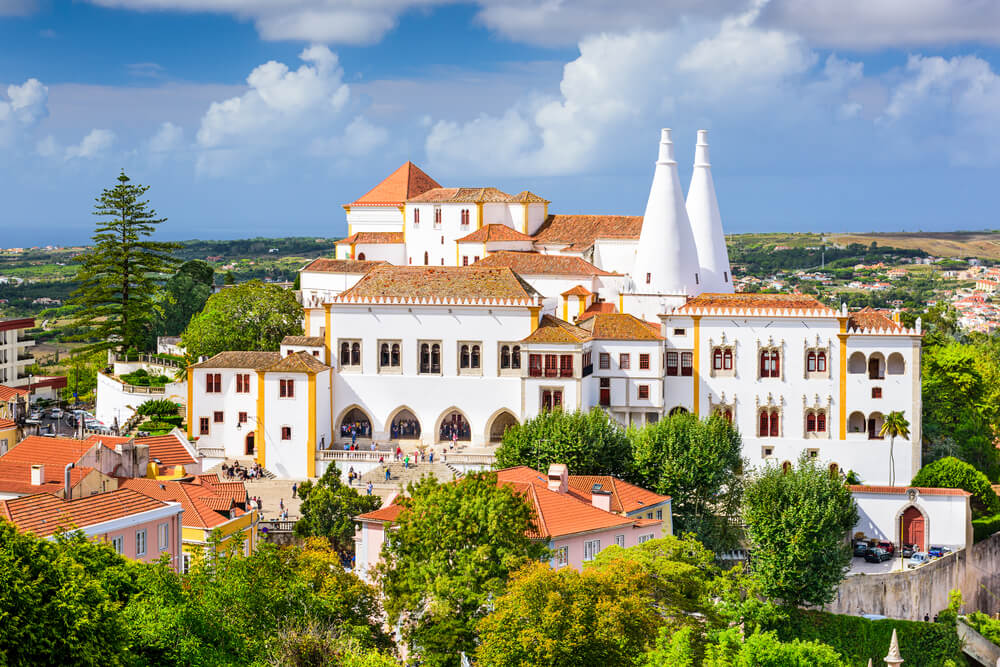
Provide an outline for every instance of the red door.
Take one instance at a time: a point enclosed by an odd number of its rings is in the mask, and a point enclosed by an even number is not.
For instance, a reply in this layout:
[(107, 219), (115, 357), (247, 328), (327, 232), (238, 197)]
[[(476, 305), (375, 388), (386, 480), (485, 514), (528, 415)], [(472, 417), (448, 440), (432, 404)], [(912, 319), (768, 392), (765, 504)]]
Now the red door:
[(907, 544), (916, 544), (921, 551), (926, 550), (925, 537), (925, 524), (923, 514), (915, 507), (911, 506), (904, 511), (902, 519), (903, 523), (903, 542)]

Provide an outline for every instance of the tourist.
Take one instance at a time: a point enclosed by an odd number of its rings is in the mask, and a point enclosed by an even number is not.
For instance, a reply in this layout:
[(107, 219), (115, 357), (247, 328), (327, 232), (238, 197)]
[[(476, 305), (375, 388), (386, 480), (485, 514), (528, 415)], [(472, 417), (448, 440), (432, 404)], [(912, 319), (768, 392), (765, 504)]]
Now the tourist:
[(391, 473), (389, 468), (387, 466), (385, 469), (385, 480), (386, 482), (390, 481), (391, 477)]
[(280, 498), (279, 501), (279, 508), (280, 510), (284, 510), (284, 507), (283, 498)]
[(434, 455), (434, 451), (432, 448), (429, 453), (429, 461), (432, 465), (433, 463)]
[(379, 460), (379, 464), (384, 464), (384, 459), (385, 459), (384, 455), (380, 455)]
[(406, 455), (404, 459), (404, 469), (408, 469), (409, 465), (409, 461), (410, 459), (409, 455)]
[(376, 442), (373, 440), (371, 444), (371, 451), (376, 451)]
[(293, 481), (291, 492), (292, 492), (292, 496), (293, 498), (297, 497), (297, 484)]
[(371, 496), (373, 491), (373, 485), (371, 481), (369, 481), (367, 485), (366, 491), (368, 496)]

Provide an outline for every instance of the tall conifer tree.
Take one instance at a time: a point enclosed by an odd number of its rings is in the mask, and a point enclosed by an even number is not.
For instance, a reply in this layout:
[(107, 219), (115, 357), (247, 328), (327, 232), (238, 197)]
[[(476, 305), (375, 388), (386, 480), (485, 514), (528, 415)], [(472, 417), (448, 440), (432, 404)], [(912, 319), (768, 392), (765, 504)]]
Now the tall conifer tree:
[(103, 219), (97, 223), (93, 237), (94, 246), (77, 258), (81, 265), (76, 276), (81, 285), (72, 293), (70, 303), (77, 308), (71, 326), (79, 330), (73, 337), (80, 340), (97, 340), (87, 347), (93, 351), (118, 347), (123, 351), (133, 347), (142, 347), (157, 308), (154, 298), (160, 274), (171, 269), (177, 261), (170, 255), (180, 244), (148, 241), (158, 225), (167, 219), (159, 217), (143, 197), (150, 186), (133, 185), (122, 169), (114, 188), (104, 190), (96, 200), (94, 214)]

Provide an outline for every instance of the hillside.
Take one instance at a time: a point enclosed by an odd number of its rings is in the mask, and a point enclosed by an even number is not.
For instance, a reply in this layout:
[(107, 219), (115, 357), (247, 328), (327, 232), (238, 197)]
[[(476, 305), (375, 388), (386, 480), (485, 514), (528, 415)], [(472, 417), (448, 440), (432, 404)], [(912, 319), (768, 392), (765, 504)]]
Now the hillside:
[(842, 245), (854, 243), (869, 245), (874, 242), (881, 246), (889, 246), (897, 248), (922, 250), (933, 256), (944, 257), (977, 257), (985, 259), (1000, 260), (1000, 231), (979, 231), (975, 232), (921, 232), (899, 233), (825, 234), (827, 242)]

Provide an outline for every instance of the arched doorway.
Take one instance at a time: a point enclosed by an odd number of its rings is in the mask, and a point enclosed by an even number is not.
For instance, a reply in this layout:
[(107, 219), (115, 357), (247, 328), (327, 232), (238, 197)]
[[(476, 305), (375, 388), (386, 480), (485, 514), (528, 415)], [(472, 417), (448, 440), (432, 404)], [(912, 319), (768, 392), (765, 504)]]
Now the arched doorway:
[(499, 444), (506, 430), (519, 424), (514, 415), (507, 411), (502, 411), (493, 419), (489, 427), (489, 442), (492, 444)]
[(445, 414), (441, 420), (439, 429), (438, 440), (442, 442), (446, 442), (454, 440), (467, 442), (471, 440), (471, 427), (466, 417), (460, 412), (456, 410), (452, 410)]
[(340, 437), (353, 440), (364, 438), (366, 439), (371, 438), (372, 429), (370, 419), (361, 409), (354, 407), (346, 412), (340, 422)]
[(916, 506), (911, 505), (902, 513), (902, 543), (907, 544), (913, 544), (917, 545), (920, 551), (926, 551), (926, 539), (925, 520), (923, 515)]
[(885, 373), (885, 361), (883, 355), (880, 353), (874, 353), (869, 357), (868, 364), (868, 371), (869, 379), (884, 379)]
[(884, 439), (882, 438), (881, 431), (884, 421), (884, 416), (879, 412), (874, 412), (869, 415), (867, 424), (868, 430), (868, 440)]
[(250, 456), (255, 455), (255, 433), (251, 432), (246, 436), (245, 443), (245, 455)]
[(392, 440), (401, 439), (419, 439), (421, 434), (421, 427), (419, 421), (413, 413), (408, 409), (405, 408), (398, 411), (392, 419), (390, 423), (390, 436)]
[(689, 411), (683, 406), (676, 406), (669, 411), (668, 416), (671, 416), (684, 414), (688, 414)]

